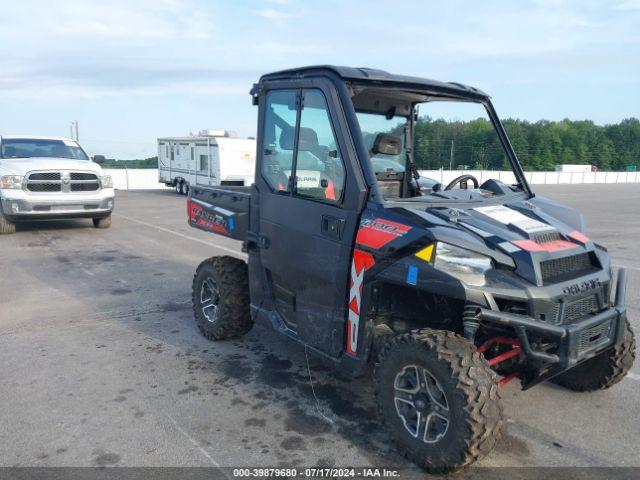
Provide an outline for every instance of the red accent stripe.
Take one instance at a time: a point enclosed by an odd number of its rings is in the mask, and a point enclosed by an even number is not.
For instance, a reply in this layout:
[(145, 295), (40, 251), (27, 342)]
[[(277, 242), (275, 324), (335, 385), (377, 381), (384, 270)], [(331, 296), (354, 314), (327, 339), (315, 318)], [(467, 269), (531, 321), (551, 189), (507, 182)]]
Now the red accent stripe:
[(583, 244), (587, 244), (590, 240), (587, 236), (582, 233), (578, 231), (573, 231), (567, 234), (567, 235), (574, 240), (575, 240)]
[(550, 242), (545, 242), (539, 244), (531, 240), (515, 240), (511, 242), (526, 251), (531, 252), (540, 252), (544, 251), (549, 252), (556, 252), (575, 248), (579, 246), (575, 243), (563, 240), (558, 240)]
[(512, 241), (512, 243), (517, 246), (526, 251), (533, 252), (537, 252), (544, 251), (544, 250), (540, 245), (535, 242), (531, 240), (516, 240)]
[(387, 220), (379, 219), (374, 219), (371, 222), (360, 227), (357, 234), (356, 243), (371, 248), (378, 249), (393, 240), (407, 233), (412, 227)]

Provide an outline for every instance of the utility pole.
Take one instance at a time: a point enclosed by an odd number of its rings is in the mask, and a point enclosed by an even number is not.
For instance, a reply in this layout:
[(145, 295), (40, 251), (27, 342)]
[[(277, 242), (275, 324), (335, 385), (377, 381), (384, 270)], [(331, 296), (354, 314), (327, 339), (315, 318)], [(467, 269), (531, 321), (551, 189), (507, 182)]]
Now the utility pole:
[(70, 134), (71, 138), (76, 140), (77, 141), (79, 140), (78, 125), (78, 121), (76, 120), (70, 123)]
[(452, 138), (451, 142), (450, 153), (450, 165), (449, 170), (452, 170), (453, 165), (454, 153), (454, 141)]

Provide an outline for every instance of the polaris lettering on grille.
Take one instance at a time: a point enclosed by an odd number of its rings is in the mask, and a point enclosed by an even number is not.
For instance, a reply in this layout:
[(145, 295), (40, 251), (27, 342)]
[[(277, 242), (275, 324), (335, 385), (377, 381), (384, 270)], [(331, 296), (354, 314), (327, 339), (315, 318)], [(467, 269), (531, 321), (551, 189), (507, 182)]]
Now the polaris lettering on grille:
[(568, 295), (575, 295), (586, 292), (592, 290), (600, 288), (601, 282), (595, 278), (591, 280), (582, 282), (581, 283), (568, 286), (563, 289), (563, 294)]

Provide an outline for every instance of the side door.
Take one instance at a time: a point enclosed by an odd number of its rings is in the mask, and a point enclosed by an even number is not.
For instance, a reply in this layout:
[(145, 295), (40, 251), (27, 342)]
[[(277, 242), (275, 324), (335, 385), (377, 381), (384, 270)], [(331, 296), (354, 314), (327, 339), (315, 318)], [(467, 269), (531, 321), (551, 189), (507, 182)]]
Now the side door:
[(286, 325), (286, 329), (305, 343), (331, 356), (338, 356), (345, 343), (351, 256), (362, 203), (364, 184), (346, 129), (346, 124), (331, 88), (321, 80), (303, 89), (268, 90), (261, 100), (261, 129), (258, 140), (258, 161), (260, 166), (256, 180), (256, 188), (259, 199), (259, 234), (265, 243), (260, 250), (259, 267), (262, 271), (264, 301)]

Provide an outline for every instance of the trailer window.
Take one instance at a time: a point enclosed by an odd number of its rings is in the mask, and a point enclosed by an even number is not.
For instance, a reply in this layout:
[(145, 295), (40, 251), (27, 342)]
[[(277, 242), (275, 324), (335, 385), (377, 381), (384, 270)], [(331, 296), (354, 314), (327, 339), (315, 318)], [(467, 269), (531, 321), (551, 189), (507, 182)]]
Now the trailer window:
[(263, 135), (261, 172), (265, 180), (274, 191), (289, 192), (289, 180), (293, 167), (293, 158), (295, 138), (296, 116), (296, 90), (279, 90), (267, 92)]
[[(199, 172), (208, 172), (209, 166), (208, 168), (209, 162), (209, 156), (207, 155), (200, 155), (199, 158), (199, 164), (198, 168)], [(192, 151), (193, 153), (193, 149), (192, 147)]]

